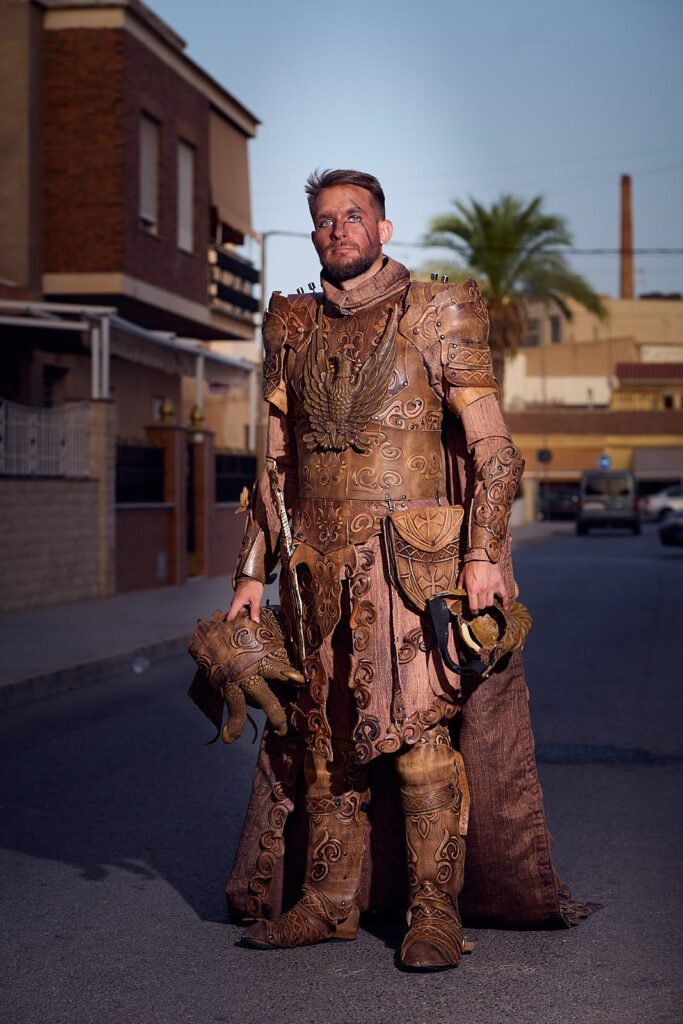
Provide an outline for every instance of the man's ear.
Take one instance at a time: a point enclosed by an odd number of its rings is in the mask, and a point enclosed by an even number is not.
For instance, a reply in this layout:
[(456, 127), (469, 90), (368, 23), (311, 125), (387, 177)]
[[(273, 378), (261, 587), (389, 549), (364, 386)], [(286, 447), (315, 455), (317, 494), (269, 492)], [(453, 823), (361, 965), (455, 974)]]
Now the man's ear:
[(378, 223), (378, 228), (379, 238), (382, 245), (386, 244), (391, 240), (393, 233), (393, 225), (391, 221), (387, 220), (380, 220)]

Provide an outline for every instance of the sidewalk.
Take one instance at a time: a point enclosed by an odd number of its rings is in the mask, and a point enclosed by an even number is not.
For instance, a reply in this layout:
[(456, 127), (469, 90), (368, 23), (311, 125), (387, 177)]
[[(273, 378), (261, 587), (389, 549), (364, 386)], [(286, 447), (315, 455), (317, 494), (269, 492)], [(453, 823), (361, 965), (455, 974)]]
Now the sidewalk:
[[(142, 672), (152, 662), (186, 651), (196, 619), (207, 617), (217, 608), (228, 609), (232, 595), (231, 583), (224, 577), (194, 579), (184, 585), (118, 594), (113, 597), (29, 609), (0, 615), (1, 656), (0, 671), (0, 709), (14, 706), (87, 684), (120, 671)], [(573, 523), (552, 523), (526, 524), (514, 529), (513, 537), (516, 548), (544, 541), (557, 533), (573, 530)], [(274, 604), (277, 600), (277, 585), (271, 585), (265, 594)]]

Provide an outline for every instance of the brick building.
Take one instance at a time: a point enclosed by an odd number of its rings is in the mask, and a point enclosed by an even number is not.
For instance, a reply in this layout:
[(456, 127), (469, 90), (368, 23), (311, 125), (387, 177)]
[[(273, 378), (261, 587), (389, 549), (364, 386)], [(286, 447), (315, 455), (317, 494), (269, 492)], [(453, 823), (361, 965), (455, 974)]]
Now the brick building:
[[(232, 514), (241, 479), (253, 475), (256, 444), (256, 365), (246, 359), (222, 354), (211, 345), (239, 341), (253, 351), (258, 273), (244, 248), (252, 233), (247, 147), (259, 122), (233, 95), (188, 57), (178, 35), (139, 0), (0, 0), (0, 145), (7, 156), (0, 175), (0, 512), (9, 527), (0, 541), (0, 559), (6, 570), (0, 609), (182, 581), (190, 574), (227, 572), (233, 558), (237, 531)], [(46, 539), (42, 509), (59, 508)], [(219, 443), (233, 450), (215, 456), (215, 435), (205, 424), (219, 425)]]

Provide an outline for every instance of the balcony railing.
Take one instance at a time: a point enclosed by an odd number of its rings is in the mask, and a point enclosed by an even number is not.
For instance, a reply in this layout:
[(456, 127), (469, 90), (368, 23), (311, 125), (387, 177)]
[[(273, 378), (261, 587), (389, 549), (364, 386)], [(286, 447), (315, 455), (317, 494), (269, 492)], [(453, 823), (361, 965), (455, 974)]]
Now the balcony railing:
[(233, 251), (217, 245), (210, 245), (208, 254), (209, 266), (209, 293), (211, 304), (231, 315), (251, 323), (252, 314), (258, 311), (259, 303), (252, 293), (252, 287), (260, 281), (260, 272), (254, 265)]
[(28, 407), (0, 398), (0, 474), (8, 476), (82, 478), (88, 477), (88, 402), (81, 402), (50, 408)]

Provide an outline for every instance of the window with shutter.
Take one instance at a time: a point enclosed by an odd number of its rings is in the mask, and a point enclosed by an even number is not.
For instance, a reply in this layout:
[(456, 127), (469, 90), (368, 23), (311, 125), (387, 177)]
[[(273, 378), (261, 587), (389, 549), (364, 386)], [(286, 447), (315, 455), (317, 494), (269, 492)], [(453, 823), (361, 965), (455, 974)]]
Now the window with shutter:
[(177, 244), (180, 249), (192, 253), (194, 249), (194, 148), (181, 140), (178, 145), (177, 178)]
[(139, 219), (140, 225), (150, 232), (156, 233), (158, 229), (158, 170), (160, 125), (148, 115), (143, 113), (140, 119), (140, 142)]

